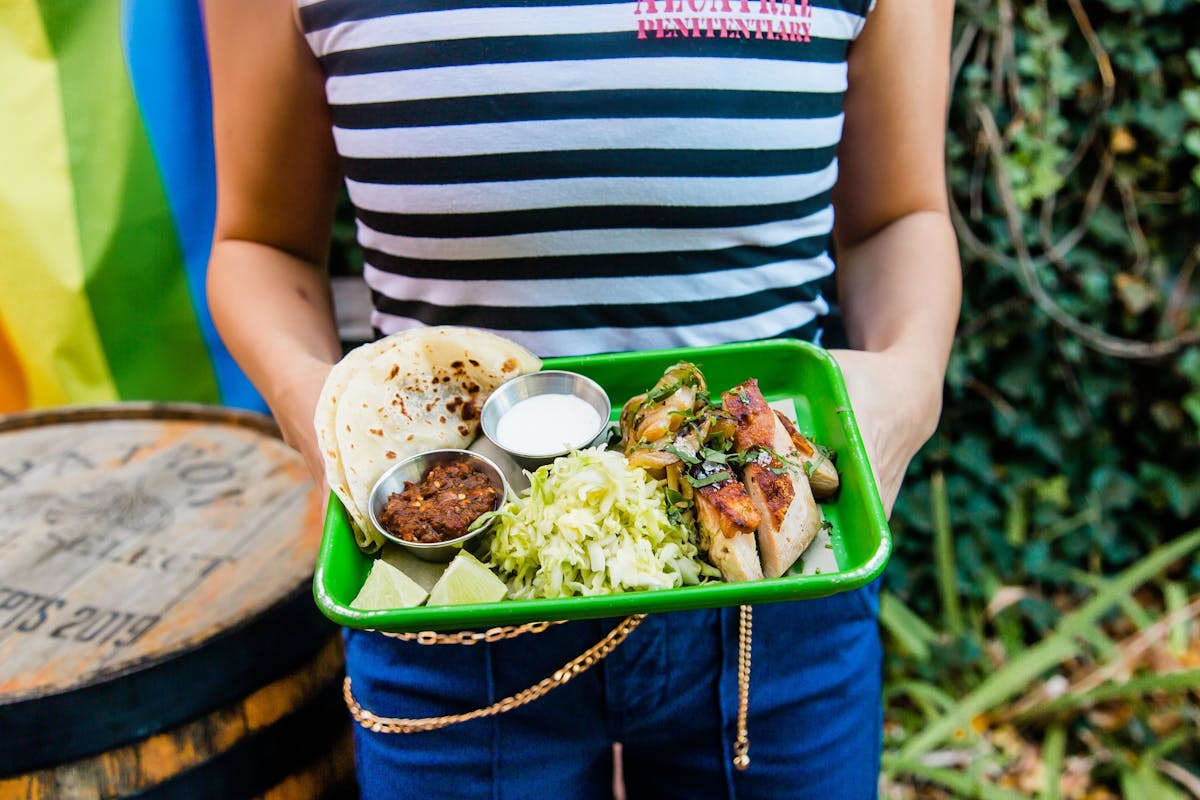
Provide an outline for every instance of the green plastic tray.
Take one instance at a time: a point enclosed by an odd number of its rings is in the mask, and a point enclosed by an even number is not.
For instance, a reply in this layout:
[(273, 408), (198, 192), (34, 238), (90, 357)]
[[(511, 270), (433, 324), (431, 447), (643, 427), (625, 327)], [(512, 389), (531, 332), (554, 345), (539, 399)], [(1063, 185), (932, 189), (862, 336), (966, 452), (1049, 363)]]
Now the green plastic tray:
[(722, 582), (664, 590), (628, 592), (603, 596), (501, 601), (497, 603), (422, 607), (362, 612), (349, 606), (365, 579), (372, 559), (356, 548), (347, 512), (332, 493), (314, 577), (314, 596), (321, 611), (333, 621), (351, 628), (401, 632), (406, 631), (476, 629), (535, 621), (594, 618), (815, 598), (860, 587), (881, 574), (891, 552), (891, 536), (839, 369), (832, 357), (820, 348), (798, 340), (778, 339), (717, 346), (547, 359), (543, 368), (572, 370), (591, 377), (607, 390), (616, 414), (626, 399), (649, 388), (668, 366), (684, 358), (701, 367), (713, 395), (755, 376), (768, 402), (793, 401), (799, 428), (819, 443), (835, 450), (842, 486), (833, 500), (822, 503), (823, 514), (833, 525), (830, 542), (837, 570), (799, 575), (799, 566), (780, 578), (734, 583)]

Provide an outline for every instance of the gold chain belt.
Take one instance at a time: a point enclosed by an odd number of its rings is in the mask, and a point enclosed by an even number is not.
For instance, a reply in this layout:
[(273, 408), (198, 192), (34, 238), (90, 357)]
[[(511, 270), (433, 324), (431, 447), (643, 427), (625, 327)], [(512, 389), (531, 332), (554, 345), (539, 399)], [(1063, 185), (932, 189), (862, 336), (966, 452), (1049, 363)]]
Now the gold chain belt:
[[(351, 678), (347, 676), (344, 681), (343, 692), (345, 702), (354, 720), (362, 727), (375, 733), (404, 734), (435, 730), (466, 721), (498, 715), (528, 704), (590, 669), (610, 654), (645, 618), (645, 613), (628, 616), (598, 642), (549, 676), (534, 685), (485, 707), (459, 714), (420, 718), (399, 718), (378, 716), (360, 705), (353, 695)], [(738, 706), (733, 764), (739, 771), (749, 767), (748, 708), (752, 637), (752, 607), (743, 604), (740, 608), (738, 668)], [(536, 622), (515, 626), (494, 627), (482, 632), (465, 631), (448, 634), (425, 631), (417, 633), (384, 633), (385, 636), (426, 645), (449, 644), (469, 645), (515, 638), (524, 634), (542, 632), (558, 622)]]

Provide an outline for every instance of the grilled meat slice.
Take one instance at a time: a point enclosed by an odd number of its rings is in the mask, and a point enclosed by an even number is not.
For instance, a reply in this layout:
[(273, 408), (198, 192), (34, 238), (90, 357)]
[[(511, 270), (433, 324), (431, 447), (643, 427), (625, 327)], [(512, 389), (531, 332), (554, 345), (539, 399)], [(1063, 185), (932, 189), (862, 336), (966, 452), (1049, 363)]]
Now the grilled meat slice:
[[(742, 483), (731, 475), (727, 479), (707, 485), (695, 487), (693, 495), (702, 549), (706, 551), (710, 562), (720, 570), (725, 580), (733, 582), (757, 579), (763, 576), (754, 533), (760, 522), (760, 515), (751, 502)], [(724, 468), (706, 462), (691, 468), (693, 478), (702, 479)]]
[(775, 424), (773, 411), (766, 402), (758, 386), (757, 379), (752, 378), (722, 393), (722, 405), (736, 422), (733, 441), (735, 449), (739, 452), (745, 452), (753, 447), (770, 448), (774, 446), (774, 436)]
[(760, 523), (760, 513), (751, 501), (743, 484), (733, 476), (728, 479), (717, 483), (696, 487), (693, 492), (703, 506), (698, 509), (698, 516), (710, 519), (709, 528), (726, 536), (734, 536), (741, 533), (754, 531)]
[(754, 534), (749, 532), (734, 537), (722, 536), (715, 536), (707, 553), (708, 560), (719, 569), (724, 580), (728, 582), (741, 582), (761, 579), (764, 575), (762, 570)]
[(791, 444), (789, 450), (795, 453), (797, 460), (805, 464), (805, 469), (814, 498), (823, 499), (830, 497), (837, 491), (840, 481), (836, 468), (830, 458), (800, 432), (786, 416), (776, 410), (776, 416), (788, 434)]
[[(767, 577), (780, 577), (791, 567), (819, 532), (822, 519), (807, 478), (798, 466), (786, 463), (764, 450), (758, 460), (746, 465), (742, 475), (748, 495), (760, 513), (761, 521), (757, 529), (757, 537), (763, 573)], [(782, 424), (776, 421), (775, 453), (786, 449), (791, 441)]]
[(745, 477), (748, 495), (760, 511), (761, 521), (756, 532), (763, 572), (766, 577), (778, 577), (787, 572), (815, 537), (821, 526), (821, 516), (805, 476), (788, 469), (780, 476), (771, 469), (752, 464), (747, 467)]
[(743, 468), (742, 477), (749, 498), (759, 513), (760, 522), (757, 528), (757, 541), (763, 574), (767, 577), (779, 577), (789, 569), (820, 529), (821, 517), (806, 476), (798, 466), (787, 463), (779, 457), (795, 449), (790, 435), (763, 397), (754, 378), (723, 393), (723, 405), (738, 422), (733, 441), (738, 452), (756, 457)]

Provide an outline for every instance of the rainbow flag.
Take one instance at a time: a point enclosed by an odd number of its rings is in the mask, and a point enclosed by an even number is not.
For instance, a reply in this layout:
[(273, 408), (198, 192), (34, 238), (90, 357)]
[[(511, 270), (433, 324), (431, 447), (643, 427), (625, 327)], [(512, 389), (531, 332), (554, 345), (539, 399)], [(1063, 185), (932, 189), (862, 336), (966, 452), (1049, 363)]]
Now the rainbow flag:
[(195, 0), (3, 0), (0, 4), (0, 206), (0, 412), (57, 405), (128, 400), (181, 400), (263, 409), (263, 403), (219, 341), (205, 303), (204, 282), (215, 204), (209, 92), (200, 10)]

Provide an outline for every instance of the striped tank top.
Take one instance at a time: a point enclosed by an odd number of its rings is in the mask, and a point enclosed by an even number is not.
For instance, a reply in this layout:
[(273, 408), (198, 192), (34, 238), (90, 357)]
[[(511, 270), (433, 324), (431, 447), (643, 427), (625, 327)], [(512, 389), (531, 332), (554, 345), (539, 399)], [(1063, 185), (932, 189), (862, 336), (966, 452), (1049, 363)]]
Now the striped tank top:
[(383, 334), (423, 325), (456, 324), (492, 329), (547, 357), (792, 336), (813, 339), (828, 308), (818, 286), (834, 270), (829, 250), (848, 47), (861, 30), (872, 0), (639, 0), (632, 2), (549, 0), (299, 0), (301, 27), (326, 76), (325, 87), (374, 307), (372, 323)]

